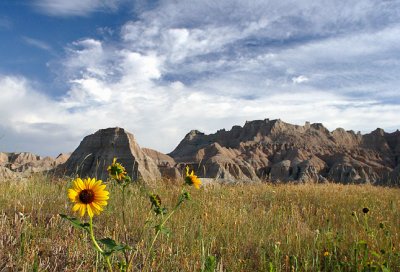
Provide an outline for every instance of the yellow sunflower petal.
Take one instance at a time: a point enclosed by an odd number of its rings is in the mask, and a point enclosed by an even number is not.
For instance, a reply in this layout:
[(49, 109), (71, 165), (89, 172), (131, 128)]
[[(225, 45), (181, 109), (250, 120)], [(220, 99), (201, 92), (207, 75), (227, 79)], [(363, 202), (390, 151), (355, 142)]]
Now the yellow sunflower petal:
[(97, 204), (101, 206), (106, 206), (107, 205), (107, 201), (101, 200), (95, 200), (96, 204)]
[(102, 197), (108, 197), (109, 193), (108, 191), (100, 190), (102, 191), (97, 191), (95, 192), (97, 196)]
[(109, 194), (107, 191), (96, 191), (95, 193), (95, 197), (98, 197), (103, 198), (107, 197), (108, 200)]
[(96, 190), (93, 190), (93, 193), (94, 191), (96, 195), (108, 195), (109, 193), (109, 192), (105, 190), (103, 186), (104, 186), (106, 185), (102, 185), (98, 187), (97, 186)]
[(81, 190), (87, 189), (86, 188), (86, 179), (83, 180), (81, 179), (78, 180), (78, 185)]
[(81, 204), (80, 207), (80, 216), (83, 217), (85, 213), (86, 209), (86, 205), (85, 204)]
[(93, 208), (94, 207), (100, 211), (103, 211), (104, 210), (102, 206), (101, 208), (101, 205), (99, 203), (95, 202), (91, 203), (93, 204)]
[(93, 217), (94, 215), (92, 210), (91, 205), (86, 205), (87, 210), (89, 217)]
[(193, 186), (197, 189), (199, 189), (201, 184), (202, 184), (200, 179), (196, 176), (193, 176), (192, 179)]
[(83, 180), (77, 177), (73, 182), (73, 188), (68, 190), (68, 197), (71, 202), (75, 203), (72, 210), (79, 213), (82, 218), (87, 212), (90, 217), (100, 214), (103, 210), (102, 206), (106, 206), (109, 198), (109, 192), (105, 190), (106, 186), (102, 182), (101, 180), (96, 180), (96, 178), (87, 178)]
[(94, 210), (99, 211), (99, 212), (104, 210), (102, 207), (95, 202), (94, 202), (90, 204), (93, 211)]
[(88, 182), (88, 186), (87, 184), (88, 188), (87, 186), (88, 189), (92, 189), (96, 182), (96, 179), (94, 178), (90, 179), (89, 177)]
[(73, 185), (75, 190), (79, 192), (80, 191), (85, 189), (84, 184), (82, 180), (83, 179), (78, 178), (74, 180)]
[(91, 203), (90, 205), (91, 205), (92, 212), (93, 210), (94, 215), (98, 215), (102, 212), (101, 211), (93, 207)]
[(97, 186), (93, 188), (93, 190), (99, 192), (99, 191), (103, 191), (106, 187), (106, 185), (97, 185)]
[(77, 203), (73, 206), (72, 210), (75, 212), (79, 210), (82, 204)]
[(98, 182), (97, 180), (93, 186), (92, 185), (92, 190), (95, 191), (99, 190), (98, 189), (101, 185), (102, 184), (102, 180), (98, 180)]
[(89, 189), (89, 185), (91, 181), (91, 179), (89, 178), (88, 178), (84, 179), (84, 181), (85, 189)]
[(78, 192), (73, 189), (69, 189), (68, 192), (68, 196), (71, 201), (74, 202), (76, 201), (76, 197), (78, 196)]
[[(96, 197), (94, 201), (97, 203), (104, 203), (103, 202), (107, 203), (107, 201), (109, 198), (108, 197), (104, 197), (102, 198), (98, 197), (97, 199)], [(100, 204), (102, 205), (104, 204)]]

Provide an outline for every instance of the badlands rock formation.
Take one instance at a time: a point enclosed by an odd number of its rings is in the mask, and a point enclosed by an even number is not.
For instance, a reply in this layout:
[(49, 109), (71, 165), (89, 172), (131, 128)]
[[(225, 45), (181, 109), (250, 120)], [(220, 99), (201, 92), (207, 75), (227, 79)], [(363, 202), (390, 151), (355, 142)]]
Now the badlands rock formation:
[(84, 177), (89, 176), (104, 180), (108, 178), (107, 166), (111, 164), (114, 157), (118, 158), (118, 162), (122, 163), (125, 167), (128, 174), (133, 180), (142, 179), (147, 182), (161, 178), (161, 174), (154, 160), (145, 154), (136, 142), (133, 135), (120, 128), (109, 128), (107, 129), (102, 129), (91, 135), (85, 137), (75, 151), (71, 155), (67, 162), (60, 167), (58, 171), (64, 171), (66, 175), (74, 176), (77, 175)]
[(133, 179), (154, 180), (164, 177), (174, 179), (182, 178), (185, 166), (189, 164), (199, 177), (228, 181), (250, 182), (254, 181), (291, 182), (318, 182), (363, 183), (400, 185), (400, 131), (389, 133), (379, 129), (364, 135), (339, 128), (330, 132), (320, 123), (311, 124), (308, 122), (303, 126), (289, 124), (282, 121), (265, 119), (247, 122), (243, 127), (235, 126), (227, 131), (223, 129), (213, 134), (207, 135), (196, 130), (190, 131), (173, 151), (167, 155), (151, 149), (141, 149), (132, 135), (121, 128), (102, 129), (84, 138), (79, 146), (71, 155), (61, 155), (56, 159), (39, 157), (30, 153), (0, 153), (0, 179), (13, 178), (16, 173), (29, 173), (49, 170), (58, 165), (57, 169), (60, 174), (73, 176), (78, 175), (82, 177), (89, 176), (105, 180), (108, 175), (106, 169), (115, 156), (125, 166), (128, 173)]
[(181, 176), (183, 166), (178, 165), (173, 158), (167, 155), (152, 149), (146, 148), (142, 148), (143, 152), (152, 159), (154, 160), (154, 161), (157, 165), (162, 177), (167, 178), (174, 180), (176, 180), (182, 177), (182, 174)]
[(178, 163), (186, 163), (197, 169), (200, 176), (220, 179), (230, 181), (251, 181), (268, 180), (272, 181), (317, 182), (333, 181), (343, 183), (358, 183), (399, 184), (400, 176), (400, 132), (386, 133), (381, 128), (365, 135), (339, 128), (331, 132), (319, 123), (311, 124), (307, 122), (304, 126), (292, 125), (279, 120), (271, 120), (267, 119), (248, 122), (243, 126), (234, 126), (230, 131), (220, 130), (214, 134), (206, 135), (196, 130), (190, 131), (170, 155)]
[(52, 169), (65, 162), (68, 158), (70, 154), (60, 154), (57, 158), (45, 157), (38, 156), (34, 154), (26, 152), (16, 153), (8, 153), (0, 152), (0, 179), (8, 179), (27, 176), (33, 173), (48, 171)]

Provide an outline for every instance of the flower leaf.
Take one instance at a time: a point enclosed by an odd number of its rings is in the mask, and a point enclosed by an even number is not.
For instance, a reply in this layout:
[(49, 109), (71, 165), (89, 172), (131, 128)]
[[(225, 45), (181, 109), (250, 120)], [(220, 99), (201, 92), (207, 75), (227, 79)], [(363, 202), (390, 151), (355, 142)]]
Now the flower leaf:
[(162, 233), (166, 235), (167, 235), (168, 238), (171, 233), (171, 231), (163, 226), (164, 225), (158, 224), (160, 225), (157, 225), (154, 227), (157, 233), (158, 232)]
[(75, 227), (81, 229), (85, 229), (83, 230), (89, 231), (89, 223), (83, 223), (78, 219), (74, 217), (68, 217), (68, 216), (63, 214), (59, 214), (60, 217), (68, 221)]
[(216, 270), (216, 268), (217, 264), (215, 256), (210, 255), (210, 256), (207, 257), (205, 261), (205, 266), (203, 271), (206, 272), (212, 272)]
[(176, 206), (176, 207), (180, 206), (185, 200), (190, 200), (191, 198), (190, 193), (188, 192), (184, 192), (179, 196), (178, 201), (178, 202)]
[(107, 255), (111, 255), (113, 252), (129, 250), (131, 249), (129, 246), (121, 244), (117, 244), (113, 239), (109, 238), (104, 238), (102, 239), (96, 240), (106, 246), (108, 250), (105, 251), (106, 256)]
[(117, 246), (117, 244), (113, 239), (109, 238), (102, 238), (104, 239), (99, 239), (98, 241), (103, 244), (108, 248), (111, 249)]

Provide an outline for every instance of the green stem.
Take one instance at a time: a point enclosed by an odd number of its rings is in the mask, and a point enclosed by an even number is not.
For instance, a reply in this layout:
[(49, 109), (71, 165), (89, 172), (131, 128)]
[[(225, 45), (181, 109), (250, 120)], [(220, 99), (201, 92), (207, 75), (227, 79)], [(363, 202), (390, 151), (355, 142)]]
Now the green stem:
[(144, 269), (146, 266), (148, 258), (151, 252), (155, 242), (159, 235), (164, 225), (175, 212), (178, 209), (182, 202), (178, 202), (178, 203), (174, 208), (162, 222), (160, 225), (159, 229), (157, 230), (156, 234), (153, 239), (147, 254), (145, 260), (143, 270), (144, 272)]
[[(153, 239), (150, 247), (146, 256), (144, 264), (143, 271), (145, 271), (144, 269), (146, 266), (148, 258), (151, 252), (155, 242), (160, 232), (160, 230), (161, 229), (157, 230), (156, 234)], [(163, 226), (159, 227), (161, 228)]]
[[(124, 234), (125, 244), (129, 243), (128, 242), (128, 237), (126, 225), (125, 206), (126, 201), (125, 192), (126, 182), (122, 187), (122, 218), (123, 222)], [(125, 251), (124, 250), (125, 263), (127, 264), (127, 268), (126, 271), (129, 271), (131, 264), (133, 258), (129, 258), (129, 253)], [(132, 252), (131, 253), (133, 256)]]
[(89, 217), (89, 222), (90, 236), (94, 246), (96, 250), (102, 254), (105, 258), (108, 266), (108, 270), (111, 272), (112, 272), (112, 268), (109, 257), (104, 254), (104, 250), (100, 247), (96, 240), (94, 236), (93, 227), (92, 217)]
[(127, 272), (131, 270), (130, 269), (132, 264), (132, 262), (135, 256), (135, 253), (134, 255), (132, 251), (128, 261), (127, 269), (126, 270)]
[[(138, 250), (139, 250), (137, 246), (134, 253), (132, 251), (131, 254), (130, 259), (128, 263), (127, 270), (125, 271), (129, 271), (130, 267), (131, 268), (133, 260), (136, 256), (138, 254)], [(148, 213), (145, 221), (148, 222), (151, 220), (149, 218), (152, 213), (152, 209), (151, 211), (150, 209)], [(144, 227), (139, 235), (140, 237), (144, 235)], [(145, 265), (144, 266), (142, 269), (142, 271), (144, 271)], [(146, 261), (147, 259), (147, 254), (146, 256)]]
[(125, 213), (125, 185), (123, 185), (122, 190), (122, 205), (123, 207), (122, 212), (122, 216), (124, 228), (125, 228), (126, 224)]

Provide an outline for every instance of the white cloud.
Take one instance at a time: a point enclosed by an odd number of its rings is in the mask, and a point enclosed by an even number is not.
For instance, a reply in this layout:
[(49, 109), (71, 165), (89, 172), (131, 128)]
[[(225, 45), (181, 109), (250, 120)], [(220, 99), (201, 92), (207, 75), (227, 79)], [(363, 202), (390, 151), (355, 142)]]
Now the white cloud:
[[(400, 127), (400, 122), (396, 116), (400, 109), (400, 63), (393, 60), (400, 52), (397, 46), (400, 27), (395, 21), (394, 3), (375, 1), (352, 2), (344, 1), (207, 1), (188, 3), (184, 1), (161, 1), (156, 8), (142, 12), (136, 21), (128, 22), (121, 27), (119, 42), (89, 38), (82, 39), (67, 46), (65, 58), (60, 61), (69, 90), (57, 99), (47, 97), (32, 87), (28, 80), (21, 77), (3, 76), (0, 81), (0, 119), (1, 127), (13, 136), (13, 141), (8, 138), (3, 144), (14, 142), (27, 149), (30, 137), (36, 141), (37, 153), (72, 151), (84, 136), (101, 128), (119, 126), (134, 133), (140, 145), (154, 148), (164, 152), (170, 152), (190, 129), (198, 129), (210, 133), (255, 119), (278, 118), (291, 123), (302, 124), (306, 121), (322, 122), (330, 129), (341, 127), (367, 132), (377, 127), (389, 128)], [(113, 2), (81, 1), (86, 14)], [(65, 10), (73, 14), (67, 3), (44, 1), (49, 9)], [(48, 142), (58, 144), (48, 148)]]
[(41, 40), (36, 39), (29, 37), (22, 37), (22, 38), (26, 43), (30, 45), (38, 48), (43, 50), (50, 51), (52, 50), (51, 46), (45, 42)]
[[(384, 127), (400, 126), (395, 115), (400, 109), (400, 105), (383, 105), (371, 100), (362, 102), (331, 93), (322, 92), (284, 93), (253, 100), (226, 97), (197, 91), (177, 82), (167, 86), (150, 85), (136, 89), (136, 87), (129, 88), (119, 83), (107, 85), (112, 98), (89, 103), (99, 96), (93, 92), (86, 92), (87, 97), (82, 100), (78, 97), (70, 97), (72, 104), (66, 104), (61, 101), (55, 101), (41, 95), (29, 87), (24, 79), (7, 77), (0, 80), (5, 99), (13, 97), (14, 104), (7, 107), (7, 103), (0, 104), (2, 109), (0, 134), (6, 135), (0, 148), (10, 150), (11, 146), (16, 151), (28, 150), (41, 154), (55, 155), (62, 151), (72, 151), (83, 137), (101, 128), (117, 126), (123, 127), (134, 134), (141, 146), (145, 146), (168, 152), (173, 149), (190, 129), (199, 129), (208, 133), (212, 133), (221, 128), (229, 128), (233, 125), (242, 125), (247, 120), (270, 118), (280, 118), (285, 121), (297, 124), (303, 124), (308, 120), (312, 122), (322, 122), (331, 130), (339, 126), (347, 129), (362, 130), (368, 132), (377, 126)], [(77, 94), (84, 93), (85, 85), (77, 85)], [(32, 141), (37, 142), (35, 146), (31, 145)], [(98, 88), (93, 86), (92, 91)]]
[[(44, 95), (32, 89), (27, 80), (20, 77), (16, 77), (0, 76), (0, 83), (1, 97), (0, 104), (2, 123), (4, 125), (16, 125), (16, 129), (22, 129), (22, 124), (29, 124), (46, 121), (44, 120), (53, 121), (51, 119), (53, 115), (48, 116), (47, 111), (47, 107), (52, 101)], [(34, 112), (29, 111), (34, 108), (36, 108)]]
[(137, 52), (133, 52), (128, 50), (123, 50), (119, 52), (119, 56), (121, 60), (120, 67), (119, 67), (123, 72), (123, 76), (121, 80), (126, 84), (137, 84), (142, 82), (146, 82), (152, 79), (157, 79), (161, 76), (160, 67), (162, 59), (155, 55), (151, 53), (148, 55), (143, 55)]
[(62, 63), (68, 73), (68, 77), (80, 77), (93, 76), (104, 77), (110, 74), (107, 69), (105, 69), (108, 64), (107, 61), (108, 61), (106, 52), (104, 52), (102, 44), (100, 41), (92, 39), (86, 39), (74, 42), (71, 46), (67, 48), (67, 59)]
[(82, 106), (87, 104), (96, 103), (106, 103), (110, 101), (111, 96), (112, 92), (108, 86), (104, 85), (104, 83), (99, 80), (95, 78), (84, 78), (80, 79), (72, 80), (72, 87), (68, 94), (68, 98), (65, 101), (67, 105), (69, 100), (73, 102), (69, 106), (75, 105)]
[(67, 0), (69, 1), (61, 0), (35, 0), (34, 5), (40, 9), (43, 12), (49, 15), (56, 16), (85, 16), (91, 13), (100, 11), (105, 12), (114, 12), (122, 1), (120, 0)]
[(299, 84), (309, 81), (309, 78), (303, 75), (299, 75), (301, 76), (294, 77), (292, 78), (292, 82), (295, 84)]

